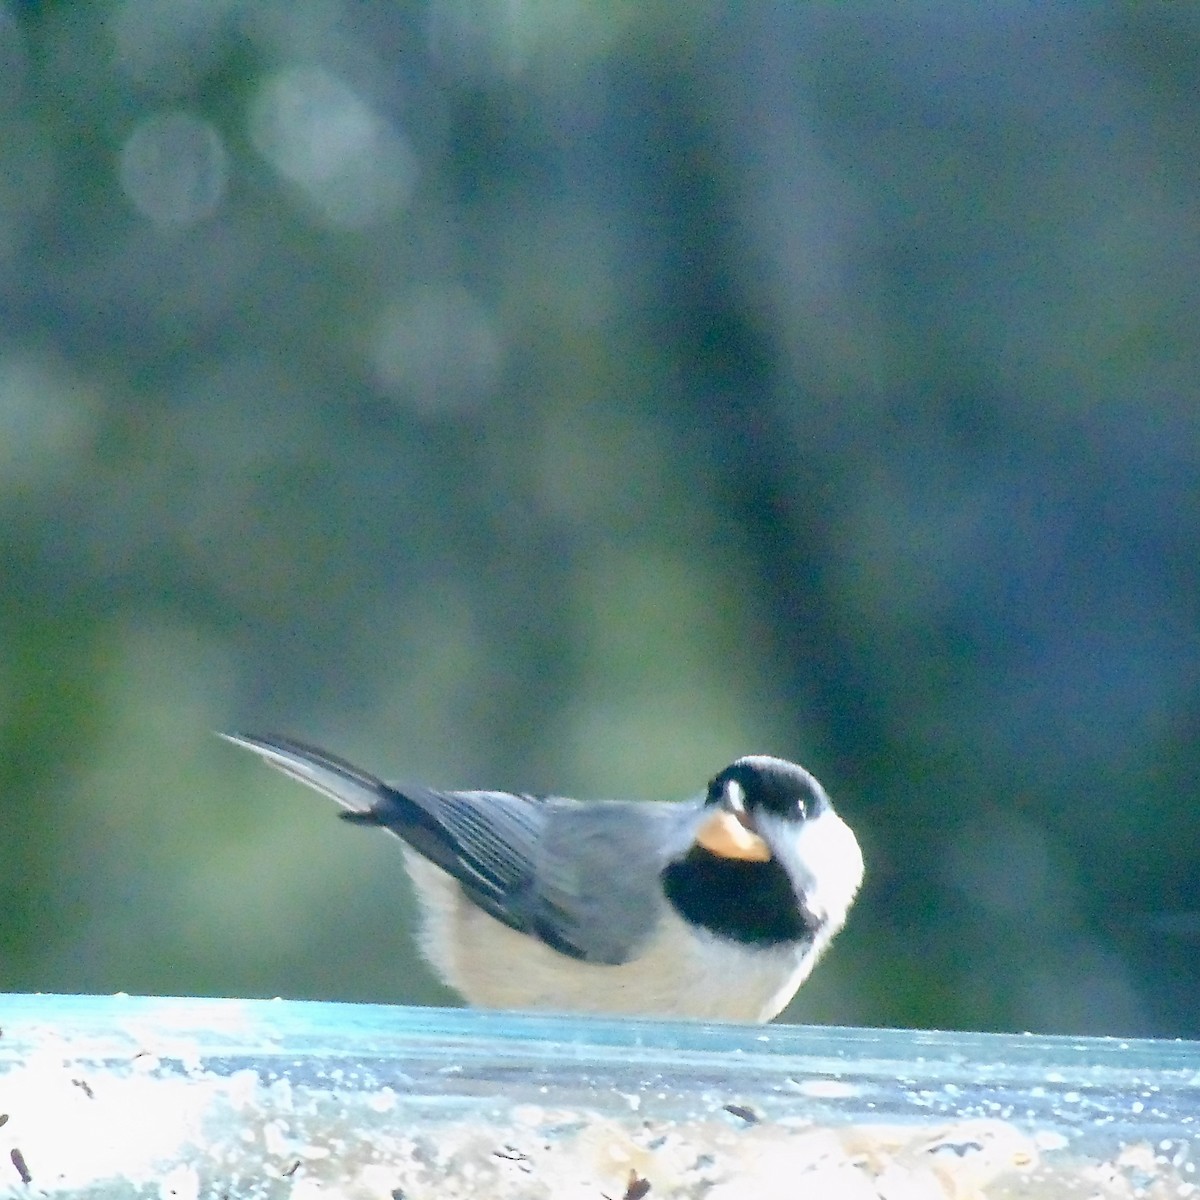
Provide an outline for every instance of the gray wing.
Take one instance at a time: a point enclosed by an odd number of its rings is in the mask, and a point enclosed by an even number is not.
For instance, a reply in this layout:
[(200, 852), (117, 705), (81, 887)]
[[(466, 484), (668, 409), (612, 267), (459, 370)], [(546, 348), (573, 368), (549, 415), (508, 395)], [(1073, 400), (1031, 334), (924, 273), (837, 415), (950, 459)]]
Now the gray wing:
[(471, 901), (512, 929), (532, 935), (569, 957), (612, 965), (630, 960), (652, 932), (665, 906), (658, 876), (667, 862), (689, 846), (700, 814), (699, 805), (611, 802), (585, 803), (488, 791), (440, 791), (418, 786), (391, 786), (329, 753), (280, 736), (222, 735), (226, 740), (254, 751), (271, 765), (344, 806), (343, 818), (387, 829), (457, 880)]
[(563, 807), (551, 804), (538, 850), (536, 889), (531, 913), (534, 933), (552, 947), (573, 957), (599, 963), (618, 964), (632, 960), (652, 934), (667, 908), (659, 875), (670, 860), (687, 852), (703, 814), (699, 804), (652, 803), (613, 801)]

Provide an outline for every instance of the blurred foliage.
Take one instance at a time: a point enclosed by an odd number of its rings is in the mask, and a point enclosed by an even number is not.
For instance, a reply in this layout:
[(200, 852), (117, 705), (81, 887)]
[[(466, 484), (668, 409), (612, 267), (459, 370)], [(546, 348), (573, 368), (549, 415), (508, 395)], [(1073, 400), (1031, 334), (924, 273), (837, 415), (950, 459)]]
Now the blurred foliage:
[(0, 3), (0, 714), (0, 986), (10, 989), (445, 999), (413, 954), (408, 886), (388, 840), (337, 827), (325, 806), (212, 738), (218, 728), (278, 729), (311, 739), (390, 777), (583, 794), (682, 797), (740, 752), (772, 751), (812, 765), (865, 842), (869, 880), (846, 933), (790, 1012), (801, 1020), (1198, 1037), (1200, 696), (1200, 124), (1200, 8), (1172, 3), (845, 5), (140, 0)]

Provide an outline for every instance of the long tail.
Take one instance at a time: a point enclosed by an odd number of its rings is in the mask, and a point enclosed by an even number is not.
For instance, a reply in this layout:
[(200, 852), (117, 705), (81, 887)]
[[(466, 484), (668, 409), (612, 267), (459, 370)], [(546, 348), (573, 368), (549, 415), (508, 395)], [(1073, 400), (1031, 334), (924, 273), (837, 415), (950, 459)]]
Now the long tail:
[(371, 813), (378, 801), (391, 799), (395, 794), (381, 780), (326, 752), (301, 742), (278, 735), (255, 736), (221, 733), (221, 737), (231, 743), (251, 750), (269, 764), (296, 780), (331, 798), (344, 808), (349, 819), (361, 818)]
[(342, 807), (341, 817), (351, 823), (379, 827), (394, 835), (478, 894), (480, 904), (494, 905), (499, 886), (488, 879), (485, 868), (438, 816), (439, 802), (453, 796), (421, 787), (407, 787), (402, 791), (326, 751), (280, 735), (219, 734), (224, 740), (257, 753), (264, 761), (299, 782), (331, 798)]

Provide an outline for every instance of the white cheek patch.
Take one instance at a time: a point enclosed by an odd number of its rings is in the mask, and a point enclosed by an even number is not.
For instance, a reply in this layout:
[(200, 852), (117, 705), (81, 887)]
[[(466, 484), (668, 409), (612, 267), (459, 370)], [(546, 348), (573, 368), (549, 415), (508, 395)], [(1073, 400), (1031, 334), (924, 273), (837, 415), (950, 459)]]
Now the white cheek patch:
[(839, 928), (844, 921), (863, 878), (864, 866), (860, 848), (851, 828), (828, 807), (817, 816), (800, 824), (767, 814), (759, 814), (759, 823), (777, 858), (793, 878), (805, 906), (814, 918)]

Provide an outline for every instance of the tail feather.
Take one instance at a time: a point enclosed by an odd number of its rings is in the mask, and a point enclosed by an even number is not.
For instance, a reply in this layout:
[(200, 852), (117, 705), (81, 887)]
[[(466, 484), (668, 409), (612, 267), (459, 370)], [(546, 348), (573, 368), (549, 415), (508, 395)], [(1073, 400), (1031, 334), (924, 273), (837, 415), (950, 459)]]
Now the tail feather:
[(221, 734), (224, 740), (250, 750), (276, 769), (338, 803), (344, 810), (338, 815), (350, 823), (380, 827), (396, 836), (471, 889), (480, 890), (481, 903), (492, 903), (500, 889), (465, 851), (461, 842), (437, 815), (446, 795), (421, 787), (398, 789), (336, 756), (298, 740), (278, 735)]
[(343, 814), (349, 820), (364, 823), (378, 823), (373, 816), (374, 805), (394, 794), (382, 781), (335, 756), (299, 741), (276, 735), (257, 736), (221, 733), (221, 737), (231, 743), (251, 750), (265, 761), (285, 774), (334, 800), (347, 811)]

